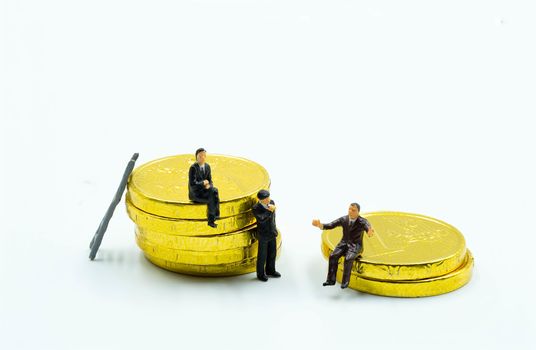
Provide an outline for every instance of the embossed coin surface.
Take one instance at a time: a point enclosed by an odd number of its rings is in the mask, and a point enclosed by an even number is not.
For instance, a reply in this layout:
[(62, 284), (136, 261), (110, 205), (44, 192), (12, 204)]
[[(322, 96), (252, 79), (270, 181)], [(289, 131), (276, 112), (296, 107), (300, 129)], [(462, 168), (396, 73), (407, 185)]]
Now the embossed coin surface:
[[(188, 175), (190, 166), (195, 162), (194, 156), (190, 154), (184, 154), (158, 159), (142, 165), (134, 169), (129, 179), (128, 186), (128, 199), (131, 204), (144, 212), (163, 217), (196, 220), (206, 220), (206, 204), (191, 203), (188, 196)], [(263, 166), (247, 159), (229, 156), (208, 154), (206, 161), (211, 167), (213, 184), (219, 190), (221, 218), (238, 215), (248, 211), (257, 200), (256, 196), (259, 189), (268, 189), (270, 185), (269, 175)]]
[[(360, 277), (373, 279), (397, 281), (425, 279), (445, 275), (459, 268), (464, 262), (466, 258), (466, 247), (465, 240), (461, 232), (454, 227), (442, 221), (422, 215), (399, 212), (375, 212), (362, 215), (371, 223), (375, 231), (375, 236), (369, 237), (364, 233), (362, 259), (355, 263), (354, 270)], [(338, 227), (332, 230), (324, 230), (322, 234), (322, 248), (324, 255), (328, 255), (342, 238), (342, 228)], [(338, 263), (342, 265), (343, 259)]]

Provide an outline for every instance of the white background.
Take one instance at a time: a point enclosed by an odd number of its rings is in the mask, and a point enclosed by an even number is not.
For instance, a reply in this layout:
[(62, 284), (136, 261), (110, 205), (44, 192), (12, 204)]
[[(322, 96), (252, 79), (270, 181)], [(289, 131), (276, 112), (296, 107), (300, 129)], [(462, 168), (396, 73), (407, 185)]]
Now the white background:
[[(534, 131), (536, 81), (535, 6), (533, 1), (124, 1), (3, 1), (0, 7), (2, 76), (1, 140), (0, 349), (149, 349), (352, 348), (389, 349), (443, 348), (534, 349), (535, 312), (534, 293), (535, 198)], [(246, 157), (267, 167), (272, 179), (272, 196), (278, 205), (278, 225), (284, 235), (283, 250), (276, 267), (284, 277), (264, 283), (255, 280), (255, 274), (229, 278), (194, 278), (163, 271), (146, 261), (134, 242), (133, 227), (121, 202), (111, 222), (96, 261), (88, 261), (88, 244), (114, 194), (129, 156), (140, 151), (139, 164), (173, 154), (190, 153), (202, 145), (210, 152)], [(408, 299), (378, 297), (336, 287), (322, 288), (327, 266), (320, 252), (320, 231), (309, 224), (315, 216), (326, 222), (344, 214), (351, 201), (359, 201), (364, 211), (391, 210), (420, 213), (444, 220), (461, 229), (475, 257), (474, 277), (468, 285), (450, 294), (430, 298)]]

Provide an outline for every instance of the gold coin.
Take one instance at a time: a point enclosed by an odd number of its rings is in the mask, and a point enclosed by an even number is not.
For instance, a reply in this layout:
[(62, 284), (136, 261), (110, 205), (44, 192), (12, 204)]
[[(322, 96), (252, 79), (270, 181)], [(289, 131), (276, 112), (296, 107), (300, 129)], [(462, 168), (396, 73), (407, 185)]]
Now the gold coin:
[(184, 274), (199, 276), (230, 276), (250, 273), (256, 271), (256, 258), (248, 259), (248, 263), (238, 264), (205, 265), (201, 265), (183, 264), (169, 261), (149, 255), (145, 252), (145, 256), (150, 262), (159, 267), (167, 270)]
[[(152, 256), (144, 252), (145, 256), (150, 262), (159, 267), (167, 270), (179, 273), (198, 276), (231, 276), (249, 273), (256, 271), (256, 258), (251, 258), (235, 263), (212, 265), (197, 265), (176, 263)], [(282, 245), (280, 243), (277, 249), (277, 257), (281, 256), (280, 255)]]
[[(438, 295), (450, 292), (462, 287), (470, 281), (474, 264), (474, 260), (472, 255), (468, 249), (463, 264), (455, 270), (445, 275), (426, 279), (407, 281), (389, 281), (365, 278), (358, 274), (352, 272), (349, 282), (349, 287), (356, 290), (376, 295), (396, 297), (421, 297)], [(337, 274), (337, 281), (341, 284), (342, 276), (342, 269), (338, 269)]]
[[(375, 235), (371, 239), (364, 233), (362, 259), (355, 265), (361, 277), (385, 280), (414, 280), (434, 277), (444, 275), (458, 268), (464, 261), (466, 254), (465, 240), (460, 231), (445, 222), (426, 216), (415, 214), (396, 212), (375, 212), (362, 215), (367, 218), (375, 230)], [(322, 241), (331, 252), (342, 238), (342, 227), (331, 230), (324, 230), (322, 234)]]
[(162, 247), (173, 249), (212, 252), (247, 247), (256, 242), (254, 235), (256, 231), (256, 225), (251, 225), (246, 228), (232, 233), (198, 237), (194, 236), (181, 236), (173, 234), (168, 234), (157, 232), (137, 226), (136, 230), (136, 234), (152, 244)]
[(170, 235), (191, 236), (210, 236), (237, 231), (252, 225), (256, 222), (253, 214), (251, 210), (232, 216), (223, 218), (217, 221), (217, 227), (213, 228), (207, 225), (207, 220), (192, 220), (167, 218), (147, 213), (137, 208), (131, 203), (127, 194), (126, 204), (127, 212), (132, 221), (139, 227), (147, 231), (163, 233)]
[[(199, 265), (213, 265), (233, 263), (257, 256), (258, 248), (257, 242), (254, 243), (246, 247), (233, 249), (213, 251), (212, 252), (174, 249), (163, 247), (150, 242), (145, 239), (136, 232), (136, 241), (141, 250), (149, 255), (168, 261), (177, 263)], [(279, 234), (276, 239), (278, 245), (281, 241), (281, 235)]]
[[(155, 160), (140, 166), (133, 171), (129, 179), (128, 186), (129, 199), (134, 206), (145, 212), (168, 218), (191, 219), (201, 220), (206, 219), (207, 205), (194, 203), (189, 200), (188, 193), (188, 174), (190, 166), (195, 162), (193, 154), (171, 156)], [(257, 192), (262, 189), (269, 189), (270, 181), (267, 171), (260, 165), (247, 159), (229, 156), (208, 154), (207, 161), (211, 166), (214, 186), (219, 189), (220, 205), (220, 217), (230, 217), (248, 211), (257, 201)]]

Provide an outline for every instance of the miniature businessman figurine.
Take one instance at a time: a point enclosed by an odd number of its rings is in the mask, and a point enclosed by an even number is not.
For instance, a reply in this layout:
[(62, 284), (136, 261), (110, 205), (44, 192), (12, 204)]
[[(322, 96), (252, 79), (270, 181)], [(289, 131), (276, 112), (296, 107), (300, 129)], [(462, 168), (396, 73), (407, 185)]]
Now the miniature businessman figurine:
[(275, 213), (276, 207), (274, 201), (270, 199), (270, 193), (266, 190), (260, 190), (257, 195), (259, 201), (251, 208), (256, 219), (257, 223), (258, 252), (256, 270), (258, 279), (264, 282), (268, 281), (268, 276), (273, 277), (281, 277), (281, 274), (275, 270), (276, 250), (276, 236), (278, 234), (275, 221)]
[(219, 219), (220, 212), (219, 207), (219, 196), (218, 189), (213, 185), (210, 165), (204, 161), (206, 161), (206, 149), (200, 148), (195, 151), (196, 161), (189, 169), (189, 182), (188, 186), (189, 190), (189, 199), (194, 202), (201, 203), (207, 203), (207, 211), (208, 225), (214, 228), (218, 227), (214, 220)]
[(332, 229), (338, 226), (342, 226), (343, 230), (343, 236), (341, 240), (334, 249), (329, 258), (329, 263), (327, 279), (322, 286), (334, 285), (336, 280), (336, 274), (338, 267), (338, 261), (343, 256), (345, 257), (343, 275), (341, 286), (343, 289), (348, 287), (353, 262), (359, 257), (363, 249), (363, 233), (367, 232), (368, 236), (372, 238), (374, 231), (368, 220), (359, 215), (360, 211), (360, 206), (356, 203), (351, 203), (348, 210), (348, 215), (339, 218), (328, 224), (323, 224), (317, 219), (313, 220), (312, 224), (318, 228), (327, 230)]

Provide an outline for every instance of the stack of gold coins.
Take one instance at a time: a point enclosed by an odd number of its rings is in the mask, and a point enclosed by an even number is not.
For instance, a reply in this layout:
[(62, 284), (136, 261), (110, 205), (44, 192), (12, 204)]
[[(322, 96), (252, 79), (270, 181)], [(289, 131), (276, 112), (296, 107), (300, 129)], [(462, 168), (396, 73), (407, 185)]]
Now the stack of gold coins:
[[(127, 213), (135, 224), (136, 241), (149, 261), (165, 269), (190, 275), (216, 276), (237, 275), (255, 271), (258, 245), (255, 235), (256, 231), (255, 219), (251, 209), (257, 200), (256, 195), (259, 190), (269, 188), (270, 180), (267, 171), (257, 163), (242, 158), (219, 155), (208, 155), (206, 161), (211, 167), (214, 186), (218, 188), (220, 200), (220, 218), (215, 229), (207, 225), (207, 205), (190, 202), (188, 195), (188, 174), (190, 166), (195, 162), (194, 155), (177, 155), (156, 160), (140, 166), (133, 171), (129, 179), (126, 200)], [(281, 245), (281, 235), (277, 235), (278, 253)]]
[[(364, 233), (362, 257), (354, 262), (349, 287), (362, 292), (386, 296), (403, 297), (416, 297), (431, 296), (446, 293), (457, 289), (469, 282), (474, 264), (472, 255), (466, 247), (465, 240), (461, 232), (449, 224), (433, 218), (421, 215), (397, 212), (376, 212), (363, 215), (371, 224), (375, 231), (371, 238)], [(342, 228), (338, 226), (335, 230), (323, 230), (321, 250), (326, 260), (342, 237)], [(344, 261), (343, 257), (339, 262), (336, 280), (341, 281)]]

